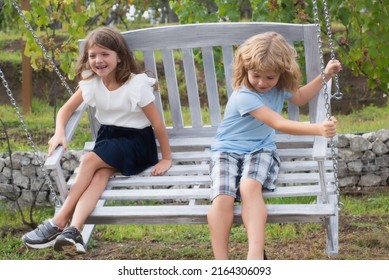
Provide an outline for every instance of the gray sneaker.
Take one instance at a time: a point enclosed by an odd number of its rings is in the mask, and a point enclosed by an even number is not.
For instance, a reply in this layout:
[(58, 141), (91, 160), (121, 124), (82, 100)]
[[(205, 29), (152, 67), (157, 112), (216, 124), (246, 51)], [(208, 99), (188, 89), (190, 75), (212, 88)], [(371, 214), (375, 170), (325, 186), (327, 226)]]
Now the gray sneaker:
[(63, 230), (63, 231), (56, 239), (54, 245), (54, 250), (60, 252), (64, 252), (64, 254), (72, 256), (85, 253), (85, 247), (82, 236), (77, 228), (73, 226), (72, 226)]
[(56, 225), (52, 219), (45, 221), (41, 224), (35, 229), (29, 232), (22, 236), (22, 240), (28, 247), (36, 249), (41, 249), (51, 247), (54, 243), (57, 236), (64, 230)]

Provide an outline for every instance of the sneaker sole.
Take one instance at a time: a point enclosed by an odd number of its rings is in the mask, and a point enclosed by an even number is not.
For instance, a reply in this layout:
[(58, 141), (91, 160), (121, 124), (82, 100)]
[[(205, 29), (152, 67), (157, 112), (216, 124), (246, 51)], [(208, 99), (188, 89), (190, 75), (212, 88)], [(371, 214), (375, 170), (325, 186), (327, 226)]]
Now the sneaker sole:
[(70, 239), (60, 238), (62, 239), (56, 239), (54, 245), (54, 250), (58, 252), (63, 252), (65, 255), (74, 256), (82, 254), (85, 254), (85, 249), (83, 245), (79, 243), (75, 243), (74, 240)]
[(23, 242), (27, 247), (35, 249), (43, 249), (48, 248), (53, 246), (55, 242), (55, 239), (52, 240), (46, 243), (42, 244), (32, 244), (27, 242), (23, 240)]

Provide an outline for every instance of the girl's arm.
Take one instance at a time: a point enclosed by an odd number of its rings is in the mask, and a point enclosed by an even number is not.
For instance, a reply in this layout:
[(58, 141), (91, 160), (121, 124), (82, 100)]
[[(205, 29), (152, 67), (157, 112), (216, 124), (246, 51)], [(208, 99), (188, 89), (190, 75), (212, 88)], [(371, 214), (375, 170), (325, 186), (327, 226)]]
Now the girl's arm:
[(151, 103), (143, 107), (142, 108), (146, 116), (150, 121), (154, 129), (157, 138), (160, 145), (162, 155), (162, 159), (152, 168), (151, 175), (164, 175), (171, 166), (172, 165), (171, 150), (167, 133), (166, 128), (159, 113), (153, 101)]
[(58, 145), (62, 145), (66, 152), (67, 146), (65, 131), (65, 127), (68, 121), (73, 113), (80, 105), (83, 101), (81, 89), (78, 89), (67, 101), (59, 110), (57, 114), (55, 129), (55, 133), (52, 137), (48, 142), (49, 146), (48, 152), (48, 156), (50, 156), (52, 152), (56, 149)]
[[(305, 104), (313, 98), (319, 92), (322, 87), (322, 78), (319, 74), (317, 77), (310, 82), (304, 86), (300, 87), (298, 91), (288, 100), (296, 105), (300, 106)], [(328, 63), (325, 69), (325, 76), (327, 82), (337, 73), (341, 70), (341, 63), (337, 60), (327, 62)]]
[(326, 137), (331, 137), (335, 136), (336, 132), (336, 121), (335, 117), (331, 117), (330, 120), (323, 121), (322, 123), (308, 123), (296, 121), (289, 120), (284, 118), (279, 114), (268, 107), (264, 106), (249, 113), (258, 120), (268, 125), (276, 130), (289, 134), (300, 135), (320, 135)]

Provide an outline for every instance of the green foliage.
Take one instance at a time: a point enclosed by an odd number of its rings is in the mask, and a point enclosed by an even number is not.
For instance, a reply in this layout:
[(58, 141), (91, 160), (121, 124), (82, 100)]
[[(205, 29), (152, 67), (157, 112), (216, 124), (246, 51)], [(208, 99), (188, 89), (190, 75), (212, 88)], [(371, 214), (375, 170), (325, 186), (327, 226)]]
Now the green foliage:
[[(369, 87), (381, 89), (386, 93), (389, 89), (389, 44), (389, 25), (388, 6), (381, 0), (345, 0), (341, 1), (327, 0), (328, 4), (335, 42), (335, 49), (343, 64), (352, 70), (356, 76), (361, 75), (367, 77)], [(147, 11), (152, 11), (152, 15), (156, 22), (170, 22), (172, 12), (181, 24), (188, 23), (229, 21), (271, 21), (293, 23), (313, 23), (314, 19), (312, 5), (312, 1), (285, 0), (212, 0), (194, 1), (190, 0), (150, 1), (133, 0), (117, 2), (125, 8), (129, 3), (136, 8), (133, 24), (130, 28), (140, 28), (138, 24), (144, 22), (143, 13)], [(108, 17), (112, 6), (112, 2), (103, 0), (86, 1), (40, 0), (31, 0), (31, 9), (25, 15), (42, 41), (49, 54), (70, 79), (74, 78), (74, 63), (78, 53), (77, 42), (79, 38), (84, 38), (87, 32), (96, 26), (103, 25)], [(1, 13), (0, 22), (3, 31), (23, 32), (23, 37), (27, 42), (25, 53), (32, 58), (32, 64), (35, 70), (39, 70), (45, 67), (51, 70), (51, 66), (46, 61), (42, 51), (36, 44), (33, 37), (26, 29), (22, 20), (17, 14), (10, 1), (6, 1)], [(323, 0), (318, 2), (323, 41), (327, 40), (323, 12)], [(127, 29), (125, 17), (121, 13), (121, 18)], [(165, 18), (169, 12), (169, 20)]]
[[(378, 88), (385, 92), (389, 92), (389, 55), (389, 43), (389, 25), (388, 6), (381, 0), (346, 0), (340, 1), (328, 0), (330, 21), (334, 35), (334, 43), (335, 51), (344, 65), (351, 69), (355, 76), (367, 76), (369, 87), (373, 89)], [(242, 12), (247, 5), (247, 1), (210, 1), (170, 1), (173, 10), (178, 16), (180, 24), (181, 23), (232, 21), (248, 20), (242, 17)], [(312, 1), (286, 0), (251, 0), (249, 4), (252, 12), (251, 21), (266, 22), (305, 23), (314, 23), (313, 6)], [(323, 8), (323, 1), (318, 1), (319, 19), (322, 31), (323, 42), (327, 42), (327, 33)], [(324, 44), (325, 49), (329, 47)]]
[(272, 21), (276, 22), (297, 23), (306, 23), (309, 16), (307, 13), (311, 10), (307, 9), (308, 4), (304, 1), (288, 0), (251, 0), (251, 5), (253, 12), (252, 17), (252, 21), (256, 21), (261, 22), (261, 21), (268, 22)]
[(345, 31), (338, 36), (338, 42), (341, 50), (340, 55), (344, 63), (352, 69), (355, 75), (363, 75), (368, 77), (368, 84), (372, 89), (379, 87), (388, 93), (389, 87), (389, 43), (389, 28), (388, 5), (384, 4), (385, 1), (377, 0), (362, 0), (358, 1), (350, 0), (344, 0), (340, 6), (335, 3), (331, 6), (331, 12), (334, 16), (334, 19), (339, 20), (345, 27)]
[(209, 22), (218, 22), (218, 15), (215, 13), (216, 9), (215, 4), (211, 1), (202, 1), (182, 0), (180, 1), (170, 1), (170, 5), (172, 9), (179, 17), (179, 23), (188, 23)]
[[(103, 21), (108, 15), (112, 4), (102, 0), (88, 1), (36, 0), (30, 0), (30, 11), (24, 11), (24, 15), (36, 34), (39, 40), (46, 50), (48, 55), (60, 69), (68, 75), (69, 79), (73, 79), (75, 75), (74, 63), (78, 55), (78, 49), (77, 44), (78, 40), (85, 37), (88, 31), (97, 25), (101, 25)], [(53, 67), (47, 60), (46, 55), (42, 49), (37, 43), (33, 35), (25, 25), (21, 17), (17, 17), (18, 21), (17, 26), (22, 29), (23, 38), (26, 42), (26, 46), (24, 50), (24, 54), (31, 58), (31, 64), (34, 70), (39, 71), (45, 68), (53, 72)]]

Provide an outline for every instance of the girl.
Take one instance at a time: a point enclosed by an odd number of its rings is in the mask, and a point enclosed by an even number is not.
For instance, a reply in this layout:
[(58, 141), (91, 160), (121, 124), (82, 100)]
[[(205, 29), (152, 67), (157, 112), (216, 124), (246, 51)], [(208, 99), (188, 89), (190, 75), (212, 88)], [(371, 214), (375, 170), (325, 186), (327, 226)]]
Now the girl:
[[(120, 172), (125, 175), (133, 175), (141, 172), (152, 165), (151, 175), (164, 175), (172, 164), (170, 147), (166, 129), (154, 102), (153, 88), (156, 84), (155, 79), (149, 78), (145, 73), (141, 74), (132, 54), (120, 32), (107, 27), (100, 27), (91, 32), (86, 39), (84, 49), (78, 61), (77, 70), (77, 76), (80, 80), (78, 89), (58, 112), (55, 134), (49, 141), (48, 155), (50, 155), (58, 145), (62, 145), (65, 151), (67, 147), (64, 130), (67, 122), (74, 111), (84, 100), (88, 105), (96, 107), (96, 118), (101, 124), (93, 151), (86, 153), (82, 158), (76, 179), (60, 211), (51, 219), (47, 220), (42, 224), (22, 237), (23, 243), (32, 248), (45, 248), (54, 245), (54, 250), (73, 254), (86, 252), (80, 231), (86, 219), (94, 208), (110, 177), (116, 172)], [(160, 144), (163, 159), (158, 162), (155, 134)], [(68, 225), (70, 217), (72, 222)]]
[[(279, 158), (277, 154), (275, 140), (275, 130), (291, 134), (300, 134), (321, 135), (329, 138), (336, 134), (336, 119), (332, 116), (330, 120), (315, 124), (304, 123), (285, 119), (280, 115), (285, 99), (297, 105), (302, 105), (306, 103), (318, 93), (322, 86), (322, 79), (320, 75), (305, 86), (299, 87), (301, 75), (296, 59), (297, 55), (295, 50), (280, 34), (273, 32), (267, 32), (250, 38), (237, 49), (234, 63), (233, 76), (233, 87), (235, 91), (228, 100), (223, 120), (212, 145), (211, 175), (212, 183), (212, 205), (208, 214), (208, 222), (210, 230), (213, 251), (215, 259), (228, 259), (228, 247), (229, 235), (233, 220), (233, 208), (235, 200), (242, 201), (242, 219), (247, 232), (249, 249), (246, 259), (264, 259), (264, 241), (265, 225), (267, 217), (266, 207), (262, 195), (262, 188), (274, 190), (279, 167)], [(325, 67), (325, 75), (327, 80), (341, 70), (341, 64), (337, 61), (332, 61)]]

